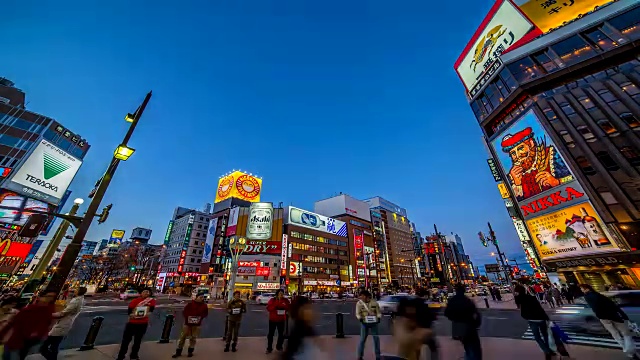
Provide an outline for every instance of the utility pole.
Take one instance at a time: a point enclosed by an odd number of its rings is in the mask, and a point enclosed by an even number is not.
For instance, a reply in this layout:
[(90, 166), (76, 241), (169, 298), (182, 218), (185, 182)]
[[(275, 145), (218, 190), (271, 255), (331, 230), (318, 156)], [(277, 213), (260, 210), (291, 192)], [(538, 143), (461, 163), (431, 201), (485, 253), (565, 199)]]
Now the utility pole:
[(441, 255), (443, 268), (444, 269), (443, 274), (446, 280), (447, 287), (449, 292), (453, 292), (452, 281), (451, 277), (449, 275), (450, 267), (446, 255), (444, 248), (442, 245), (442, 240), (441, 235), (438, 230), (436, 224), (434, 224), (434, 230), (436, 235), (438, 251), (440, 253), (441, 250), (442, 257)]
[(488, 221), (489, 235), (490, 236), (486, 236), (481, 232), (478, 234), (483, 245), (487, 248), (489, 241), (495, 246), (498, 256), (499, 263), (503, 270), (505, 277), (505, 279), (511, 288), (511, 278), (507, 267), (504, 260), (506, 257), (506, 255), (500, 251), (499, 244), (491, 225)]
[[(48, 290), (58, 293), (60, 292), (66, 280), (81, 249), (82, 243), (98, 210), (99, 206), (114, 175), (120, 162), (127, 159), (135, 150), (127, 147), (128, 143), (153, 93), (149, 92), (134, 114), (127, 114), (125, 120), (131, 123), (127, 133), (118, 147), (115, 152), (107, 170), (97, 186), (91, 202), (88, 207), (85, 214), (71, 242), (64, 253), (58, 266), (51, 278), (48, 286)], [(108, 215), (108, 210), (105, 210)]]

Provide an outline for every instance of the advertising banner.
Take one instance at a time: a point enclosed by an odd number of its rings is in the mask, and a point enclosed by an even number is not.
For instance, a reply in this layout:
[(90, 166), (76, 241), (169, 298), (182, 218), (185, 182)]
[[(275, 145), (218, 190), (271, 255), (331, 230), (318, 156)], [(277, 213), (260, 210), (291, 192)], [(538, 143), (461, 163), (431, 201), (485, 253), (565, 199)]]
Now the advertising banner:
[(43, 240), (35, 240), (37, 241), (33, 242), (32, 246), (24, 261), (19, 267), (15, 275), (20, 275), (24, 274), (40, 248), (43, 242)]
[(256, 276), (260, 276), (267, 277), (270, 275), (270, 267), (256, 267)]
[(252, 276), (256, 275), (256, 267), (238, 267), (237, 275), (248, 276)]
[(299, 277), (301, 274), (301, 263), (299, 262), (293, 262), (293, 261), (289, 263), (289, 274), (290, 276)]
[(285, 222), (287, 224), (291, 224), (304, 227), (315, 230), (333, 234), (344, 237), (347, 237), (347, 224), (344, 222), (297, 208), (289, 206), (287, 212), (287, 218)]
[[(512, 4), (508, 1), (497, 1), (455, 63), (454, 67), (467, 90), (471, 92), (481, 80), (492, 77), (499, 67), (491, 66), (498, 60), (500, 55), (526, 36), (534, 27), (524, 15)], [(490, 71), (488, 75), (485, 70)]]
[(206, 237), (201, 263), (211, 263), (212, 252), (216, 234), (218, 218), (214, 218), (210, 220)]
[(259, 202), (262, 185), (262, 179), (253, 176), (239, 171), (236, 171), (220, 178), (216, 194), (215, 203), (217, 203), (232, 197), (251, 202)]
[(19, 169), (11, 175), (6, 187), (23, 195), (55, 205), (58, 205), (82, 164), (82, 160), (76, 158), (45, 140), (43, 138)]
[(552, 213), (526, 220), (526, 224), (533, 238), (533, 242), (543, 260), (603, 253), (607, 252), (620, 251), (619, 247), (612, 241), (602, 221), (598, 216), (591, 203), (586, 202), (571, 206)]
[(500, 194), (503, 199), (508, 199), (510, 198), (510, 194), (505, 184), (501, 182), (497, 184)]
[[(47, 203), (29, 198), (12, 191), (2, 189), (0, 192), (0, 206), (16, 208), (20, 210), (16, 210), (0, 208), (0, 223), (2, 223), (23, 226), (26, 222), (29, 216), (35, 214), (29, 211), (33, 210), (45, 212), (53, 212), (56, 208), (55, 206), (47, 204)], [(51, 222), (53, 217), (50, 217), (45, 226), (48, 226)]]
[(498, 169), (493, 158), (487, 159), (487, 160), (491, 173), (494, 178), (495, 181), (497, 182), (501, 182), (502, 180)]
[(502, 272), (500, 265), (496, 264), (486, 264), (484, 265), (486, 273), (498, 273)]
[(229, 217), (229, 221), (226, 232), (226, 236), (229, 236), (236, 235), (236, 229), (238, 220), (239, 212), (240, 207), (234, 207), (230, 209)]
[(239, 267), (258, 267), (262, 266), (262, 262), (258, 261), (239, 261), (238, 264)]
[(545, 32), (561, 26), (565, 23), (584, 15), (598, 7), (613, 1), (611, 0), (581, 0), (559, 1), (523, 0), (514, 0), (514, 2), (525, 15), (541, 30)]
[(271, 239), (272, 235), (273, 217), (273, 207), (272, 203), (252, 203), (250, 206), (246, 233), (246, 237), (251, 240), (266, 240)]
[(17, 242), (9, 239), (0, 240), (0, 274), (12, 274), (20, 264), (24, 262), (32, 247), (32, 244)]
[(288, 236), (287, 234), (283, 234), (281, 249), (281, 262), (280, 266), (281, 270), (281, 275), (286, 275), (286, 266), (288, 258), (287, 256)]
[(505, 130), (503, 134), (492, 141), (492, 145), (495, 150), (508, 181), (519, 203), (547, 191), (568, 183), (575, 179), (554, 143), (543, 128), (533, 110), (529, 110), (519, 120), (515, 121)]
[(268, 283), (261, 282), (257, 283), (257, 290), (276, 290), (280, 289), (280, 284), (278, 283)]
[(120, 230), (114, 229), (111, 234), (108, 245), (110, 247), (119, 247), (121, 244), (123, 240), (125, 234), (125, 230)]
[(281, 251), (281, 243), (277, 242), (258, 240), (247, 240), (245, 249), (244, 254), (248, 255), (267, 254), (280, 255)]

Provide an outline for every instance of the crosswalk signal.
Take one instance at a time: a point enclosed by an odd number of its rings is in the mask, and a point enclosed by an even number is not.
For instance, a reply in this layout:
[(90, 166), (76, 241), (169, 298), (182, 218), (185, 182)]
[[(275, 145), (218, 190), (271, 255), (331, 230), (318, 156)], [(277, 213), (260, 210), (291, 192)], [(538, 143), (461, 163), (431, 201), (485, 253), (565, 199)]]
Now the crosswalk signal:
[(135, 270), (136, 267), (132, 265), (131, 267), (130, 265), (130, 270), (133, 270), (131, 271)]

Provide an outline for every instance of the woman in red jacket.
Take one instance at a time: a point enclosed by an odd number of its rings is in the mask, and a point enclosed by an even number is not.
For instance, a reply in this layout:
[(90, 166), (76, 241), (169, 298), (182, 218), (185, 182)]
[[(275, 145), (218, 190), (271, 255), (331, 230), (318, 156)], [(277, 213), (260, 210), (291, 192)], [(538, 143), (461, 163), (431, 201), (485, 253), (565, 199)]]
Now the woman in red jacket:
[(276, 293), (275, 297), (270, 299), (267, 305), (267, 310), (269, 314), (269, 327), (267, 339), (268, 340), (266, 354), (271, 353), (273, 349), (272, 347), (274, 334), (277, 328), (278, 333), (278, 337), (275, 350), (282, 351), (283, 348), (285, 324), (290, 304), (289, 300), (284, 297), (283, 289), (278, 289)]
[(193, 301), (186, 305), (183, 311), (184, 323), (177, 347), (176, 352), (172, 357), (175, 358), (181, 356), (187, 336), (189, 338), (188, 357), (192, 357), (196, 344), (196, 340), (199, 335), (202, 322), (208, 315), (208, 307), (206, 303), (204, 303), (204, 293), (198, 293)]

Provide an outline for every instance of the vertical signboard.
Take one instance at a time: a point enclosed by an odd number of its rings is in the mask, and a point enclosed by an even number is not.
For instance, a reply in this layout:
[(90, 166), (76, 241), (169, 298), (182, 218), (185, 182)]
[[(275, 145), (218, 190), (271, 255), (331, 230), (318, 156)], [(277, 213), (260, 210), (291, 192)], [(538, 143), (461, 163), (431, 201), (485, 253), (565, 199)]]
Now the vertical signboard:
[(215, 239), (218, 220), (218, 217), (210, 220), (206, 238), (201, 263), (211, 263), (212, 251)]
[(288, 236), (287, 234), (283, 234), (282, 242), (281, 257), (281, 261), (280, 265), (281, 269), (281, 275), (286, 275), (287, 263), (287, 254), (288, 240)]
[(168, 225), (164, 240), (164, 245), (167, 246), (169, 245), (171, 234), (174, 222), (171, 220)]
[(246, 237), (251, 240), (266, 240), (271, 239), (272, 235), (273, 215), (273, 207), (272, 203), (252, 203), (250, 206), (246, 233)]
[(238, 207), (234, 207), (230, 209), (229, 217), (229, 221), (226, 232), (226, 236), (229, 236), (236, 235), (236, 230), (240, 208)]
[(123, 240), (125, 234), (125, 230), (122, 230), (114, 229), (111, 234), (108, 245), (110, 247), (119, 247), (121, 244)]

